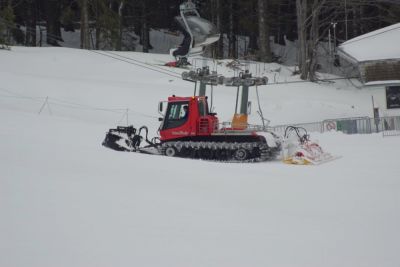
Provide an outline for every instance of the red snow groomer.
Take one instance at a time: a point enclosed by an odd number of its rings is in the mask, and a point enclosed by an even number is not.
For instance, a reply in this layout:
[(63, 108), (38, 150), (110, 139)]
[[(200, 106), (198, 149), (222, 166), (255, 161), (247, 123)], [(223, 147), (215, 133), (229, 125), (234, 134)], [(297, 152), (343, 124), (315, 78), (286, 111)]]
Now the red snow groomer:
[[(173, 96), (168, 98), (168, 105), (165, 116), (160, 127), (161, 154), (169, 156), (174, 156), (190, 158), (197, 158), (215, 160), (232, 161), (263, 161), (272, 158), (281, 149), (278, 141), (268, 144), (265, 136), (258, 134), (255, 130), (239, 128), (225, 127), (220, 127), (219, 121), (215, 113), (209, 113), (207, 97), (203, 96), (185, 97), (177, 97)], [(269, 134), (274, 140), (274, 135), (270, 133)]]
[[(209, 73), (194, 72), (182, 75), (185, 80), (201, 81), (199, 94), (189, 97), (179, 97), (174, 95), (168, 98), (166, 110), (162, 107), (165, 102), (160, 102), (158, 111), (164, 115), (160, 119), (159, 136), (151, 140), (147, 139), (147, 127), (142, 127), (137, 131), (132, 127), (119, 127), (109, 130), (103, 143), (104, 146), (117, 150), (166, 155), (166, 156), (223, 161), (248, 162), (265, 161), (276, 157), (281, 152), (281, 140), (278, 136), (262, 127), (253, 127), (247, 124), (248, 90), (250, 86), (261, 83), (265, 84), (267, 80), (244, 75), (230, 79), (221, 78)], [(216, 84), (218, 83), (238, 87), (242, 84), (241, 104), (240, 110), (235, 113), (232, 122), (220, 124), (216, 114), (211, 112), (208, 103), (208, 97), (205, 96), (205, 84)], [(141, 142), (144, 138), (146, 145), (141, 147)], [(145, 131), (146, 136), (142, 137), (141, 131)], [(237, 98), (236, 109), (239, 105)]]
[[(251, 86), (263, 85), (267, 83), (267, 77), (253, 78), (249, 72), (241, 73), (238, 77), (226, 78), (210, 72), (208, 68), (205, 68), (182, 73), (182, 79), (196, 83), (194, 96), (186, 97), (170, 96), (167, 101), (159, 103), (159, 112), (163, 117), (158, 119), (161, 123), (158, 137), (148, 140), (148, 130), (146, 126), (137, 129), (132, 126), (126, 127), (121, 126), (109, 130), (103, 143), (104, 146), (120, 151), (127, 151), (187, 158), (239, 162), (253, 162), (264, 161), (275, 158), (280, 154), (283, 161), (290, 164), (311, 165), (321, 164), (339, 158), (322, 150), (317, 142), (311, 141), (306, 129), (300, 127), (288, 126), (283, 137), (279, 137), (266, 126), (260, 105), (258, 112), (264, 125), (249, 125), (247, 121), (250, 113), (249, 90)], [(206, 94), (206, 85), (221, 85), (237, 87), (235, 112), (231, 122), (220, 123), (216, 115), (209, 106)], [(197, 91), (197, 82), (201, 83)], [(213, 94), (211, 90), (211, 104)], [(164, 103), (168, 104), (164, 110)], [(142, 145), (144, 139), (146, 145)]]
[[(172, 157), (177, 157), (223, 161), (264, 161), (275, 157), (280, 151), (280, 140), (277, 136), (270, 132), (257, 133), (255, 129), (249, 129), (226, 127), (220, 127), (219, 121), (215, 113), (210, 113), (207, 101), (207, 97), (203, 96), (183, 97), (172, 96), (168, 98), (167, 106), (164, 118), (160, 118), (161, 124), (159, 130), (159, 137), (152, 140), (147, 139), (147, 127), (142, 127), (137, 131), (133, 126), (127, 127), (118, 127), (115, 129), (110, 129), (105, 138), (103, 145), (112, 149), (120, 151), (128, 151), (164, 155)], [(144, 146), (140, 146), (144, 138), (147, 144)], [(146, 134), (143, 138), (141, 132), (144, 130)], [(159, 108), (162, 109), (162, 103)]]

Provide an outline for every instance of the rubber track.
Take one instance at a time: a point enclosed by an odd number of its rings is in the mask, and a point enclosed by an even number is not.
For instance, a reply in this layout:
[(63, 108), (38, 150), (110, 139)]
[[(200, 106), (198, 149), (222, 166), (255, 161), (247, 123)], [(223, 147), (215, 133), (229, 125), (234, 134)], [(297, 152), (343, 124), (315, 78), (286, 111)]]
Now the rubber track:
[[(230, 162), (257, 162), (266, 161), (275, 158), (276, 154), (279, 153), (280, 148), (270, 148), (265, 142), (249, 142), (239, 143), (217, 142), (205, 142), (183, 141), (175, 141), (177, 142), (170, 141), (162, 144), (161, 149), (161, 154), (166, 155), (167, 148), (172, 148), (176, 151), (174, 156), (185, 158), (199, 159), (219, 161)], [(248, 156), (244, 159), (239, 159), (235, 156), (235, 152), (239, 150), (239, 149), (246, 150)]]

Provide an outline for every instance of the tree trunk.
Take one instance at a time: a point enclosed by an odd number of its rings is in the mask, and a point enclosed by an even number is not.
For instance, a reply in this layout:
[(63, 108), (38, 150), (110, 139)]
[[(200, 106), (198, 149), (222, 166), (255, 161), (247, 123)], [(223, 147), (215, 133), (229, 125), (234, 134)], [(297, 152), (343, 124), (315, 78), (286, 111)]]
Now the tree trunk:
[(147, 11), (147, 6), (145, 1), (143, 1), (142, 4), (142, 28), (141, 32), (142, 50), (144, 53), (148, 53), (150, 49), (150, 35), (149, 31), (150, 31), (148, 24)]
[(123, 18), (122, 13), (124, 6), (124, 1), (120, 1), (120, 4), (118, 9), (119, 21), (119, 31), (117, 43), (117, 50), (121, 51), (122, 49), (123, 25)]
[(237, 47), (236, 46), (235, 24), (236, 20), (235, 22), (234, 11), (235, 13), (234, 6), (235, 6), (234, 3), (235, 0), (230, 0), (229, 3), (229, 25), (228, 38), (229, 42), (228, 57), (231, 58), (235, 58), (237, 57), (236, 52)]
[[(361, 5), (359, 8), (359, 16), (360, 20), (361, 20), (366, 17), (365, 11), (365, 7)], [(366, 27), (369, 27), (364, 24), (365, 23), (360, 23), (359, 26), (360, 26), (359, 31), (360, 34), (364, 34), (364, 33), (368, 32), (368, 28)]]
[(27, 13), (26, 37), (25, 41), (27, 46), (36, 46), (36, 24), (37, 22), (36, 1), (32, 0), (28, 0)]
[(309, 64), (308, 75), (310, 80), (312, 81), (316, 81), (317, 77), (316, 78), (317, 64), (317, 53), (319, 42), (319, 17), (321, 8), (324, 3), (324, 0), (321, 2), (317, 2), (320, 0), (314, 0), (314, 3), (312, 9), (311, 26), (310, 31), (309, 52), (309, 60), (308, 58)]
[(95, 28), (95, 49), (98, 50), (100, 49), (101, 39), (101, 29), (99, 20), (100, 18), (100, 12), (101, 4), (98, 2), (101, 0), (96, 0), (95, 3), (95, 15), (96, 19)]
[(308, 78), (307, 72), (308, 68), (307, 63), (308, 56), (307, 39), (306, 29), (307, 7), (307, 0), (296, 0), (297, 23), (298, 33), (298, 58), (300, 74), (300, 78), (304, 80)]
[(358, 25), (359, 23), (357, 13), (357, 8), (354, 4), (351, 9), (352, 18), (351, 31), (351, 36), (350, 38), (357, 36), (358, 36)]
[(89, 28), (88, 9), (88, 0), (81, 0), (81, 33), (80, 38), (81, 36), (81, 42), (80, 47), (83, 49), (90, 49), (89, 34)]
[(57, 41), (62, 41), (60, 27), (61, 29), (60, 20), (60, 4), (58, 0), (49, 0), (44, 3), (46, 3), (47, 35), (46, 40), (47, 44), (49, 44), (55, 46), (60, 46)]
[(297, 14), (298, 24), (299, 46), (299, 56), (300, 78), (304, 80), (307, 79), (314, 81), (318, 78), (316, 76), (317, 66), (318, 68), (317, 56), (318, 48), (320, 40), (320, 21), (321, 11), (325, 6), (327, 0), (314, 0), (312, 5), (310, 9), (310, 14), (307, 18), (308, 11), (307, 0), (297, 0)]
[(295, 41), (297, 37), (297, 33), (296, 26), (297, 28), (296, 21), (291, 17), (296, 14), (296, 2), (288, 1), (287, 5), (281, 7), (282, 10), (286, 10), (283, 12), (285, 13), (284, 22), (282, 26), (279, 27), (283, 27), (284, 36), (282, 36), (281, 44), (286, 46), (286, 39), (291, 41)]
[(257, 33), (252, 31), (252, 32), (249, 33), (249, 40), (248, 49), (250, 54), (254, 54), (255, 51), (259, 49), (258, 43)]
[(223, 58), (223, 37), (221, 25), (221, 0), (211, 0), (211, 10), (212, 22), (216, 25), (217, 29), (221, 34), (219, 41), (215, 44), (213, 45), (213, 49), (212, 51), (213, 57), (218, 58)]
[(222, 15), (221, 4), (221, 0), (216, 0), (217, 8), (217, 21), (216, 25), (221, 35), (220, 34), (220, 38), (217, 44), (217, 57), (220, 58), (224, 58), (224, 33), (222, 27)]
[(258, 18), (259, 40), (259, 60), (263, 62), (270, 62), (272, 61), (272, 57), (270, 43), (269, 39), (270, 27), (266, 20), (267, 16), (268, 18), (267, 12), (267, 8), (268, 0), (258, 0)]

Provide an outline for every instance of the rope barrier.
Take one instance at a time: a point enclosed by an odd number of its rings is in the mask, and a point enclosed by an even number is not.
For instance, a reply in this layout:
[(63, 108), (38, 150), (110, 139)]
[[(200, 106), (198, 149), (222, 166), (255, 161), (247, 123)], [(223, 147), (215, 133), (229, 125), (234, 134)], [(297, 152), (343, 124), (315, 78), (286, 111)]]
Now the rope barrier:
[[(158, 117), (143, 113), (132, 110), (128, 108), (112, 108), (96, 107), (88, 105), (66, 101), (58, 98), (54, 98), (46, 96), (47, 97), (35, 97), (25, 96), (17, 93), (13, 93), (6, 89), (0, 87), (0, 91), (3, 91), (9, 94), (9, 95), (0, 94), (0, 98), (6, 98), (23, 99), (43, 103), (40, 108), (38, 114), (42, 114), (41, 113), (46, 106), (52, 116), (53, 112), (50, 107), (50, 103), (53, 106), (57, 106), (73, 110), (79, 110), (96, 111), (107, 112), (117, 114), (123, 114), (123, 118), (127, 117), (127, 123), (129, 114), (136, 116), (151, 118), (158, 118)], [(119, 120), (122, 121), (123, 119)]]

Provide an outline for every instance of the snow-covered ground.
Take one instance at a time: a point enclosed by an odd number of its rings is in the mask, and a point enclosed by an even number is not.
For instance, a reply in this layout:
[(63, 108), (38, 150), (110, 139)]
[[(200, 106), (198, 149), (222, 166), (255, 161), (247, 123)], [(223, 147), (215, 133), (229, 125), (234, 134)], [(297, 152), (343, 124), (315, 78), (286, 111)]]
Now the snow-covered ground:
[[(276, 161), (251, 164), (219, 163), (111, 151), (101, 146), (106, 130), (119, 124), (149, 125), (154, 136), (158, 125), (157, 103), (173, 94), (185, 96), (193, 94), (193, 85), (176, 77), (182, 70), (165, 68), (161, 73), (88, 51), (60, 48), (15, 48), (0, 53), (0, 266), (252, 266), (400, 266), (400, 231), (400, 187), (398, 157), (400, 137), (384, 138), (379, 134), (367, 135), (346, 135), (334, 132), (313, 135), (327, 151), (343, 157), (320, 166), (292, 166)], [(349, 82), (341, 81), (324, 85), (305, 83), (270, 85), (259, 87), (264, 115), (274, 124), (307, 122), (347, 116), (371, 116), (370, 95), (365, 91), (353, 88)], [(221, 120), (230, 120), (234, 109), (235, 88), (214, 87), (214, 107)], [(298, 80), (286, 66), (262, 64), (254, 67), (259, 74), (268, 76), (271, 83)], [(121, 53), (125, 56), (144, 62), (157, 64), (170, 60), (169, 56), (135, 53)], [(253, 110), (250, 120), (257, 123), (255, 91), (251, 91)], [(234, 74), (221, 63), (217, 69), (226, 75)], [(160, 71), (157, 65), (145, 65)]]

